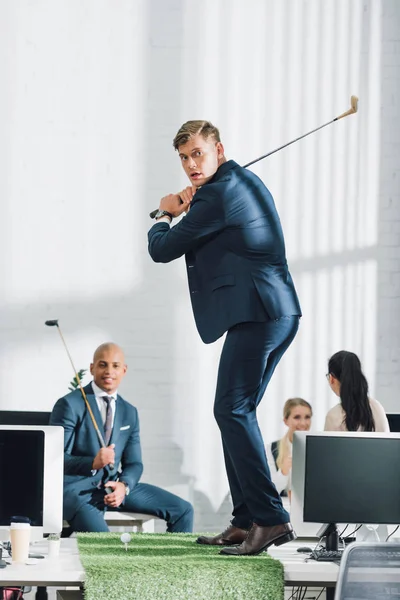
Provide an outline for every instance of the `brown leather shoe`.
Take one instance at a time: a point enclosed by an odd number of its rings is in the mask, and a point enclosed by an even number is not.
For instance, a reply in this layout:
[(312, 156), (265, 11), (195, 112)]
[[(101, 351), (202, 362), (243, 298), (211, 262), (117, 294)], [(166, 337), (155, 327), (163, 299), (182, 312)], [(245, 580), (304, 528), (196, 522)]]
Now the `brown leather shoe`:
[(254, 523), (246, 539), (240, 545), (233, 548), (224, 548), (219, 552), (222, 554), (239, 556), (246, 555), (255, 555), (259, 554), (265, 550), (271, 545), (274, 544), (278, 546), (293, 540), (297, 537), (290, 523), (275, 525), (277, 526), (260, 526)]
[(200, 536), (196, 541), (197, 543), (207, 545), (227, 546), (232, 545), (238, 545), (242, 543), (246, 538), (249, 532), (248, 530), (243, 529), (235, 527), (230, 525), (227, 529), (220, 534), (212, 537)]

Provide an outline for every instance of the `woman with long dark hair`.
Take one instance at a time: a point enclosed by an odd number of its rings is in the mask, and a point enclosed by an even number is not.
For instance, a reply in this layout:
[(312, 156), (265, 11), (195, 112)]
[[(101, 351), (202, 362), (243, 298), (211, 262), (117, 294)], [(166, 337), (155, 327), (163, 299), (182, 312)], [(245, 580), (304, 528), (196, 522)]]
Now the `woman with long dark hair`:
[(379, 402), (369, 397), (368, 392), (368, 383), (362, 371), (361, 363), (357, 355), (351, 352), (342, 350), (333, 355), (328, 362), (328, 372), (326, 376), (333, 392), (340, 398), (340, 402), (327, 413), (325, 424), (325, 431), (365, 431), (388, 432), (390, 429), (384, 409)]

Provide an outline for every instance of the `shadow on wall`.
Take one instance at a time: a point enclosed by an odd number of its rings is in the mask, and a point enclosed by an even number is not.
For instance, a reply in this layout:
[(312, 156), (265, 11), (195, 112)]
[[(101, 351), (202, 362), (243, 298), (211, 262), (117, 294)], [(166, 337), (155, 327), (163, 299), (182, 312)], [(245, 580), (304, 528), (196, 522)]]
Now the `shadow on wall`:
[(194, 505), (194, 489), (195, 479), (192, 475), (182, 472), (182, 467), (184, 454), (182, 448), (172, 441), (166, 439), (160, 443), (150, 447), (143, 446), (143, 456), (144, 472), (141, 479), (142, 482), (153, 484), (163, 488), (172, 493), (177, 495), (190, 502)]
[[(217, 532), (223, 529), (228, 525), (231, 518), (232, 506), (230, 494), (228, 493), (216, 511), (208, 496), (199, 490), (195, 489), (196, 483), (196, 477), (181, 471), (184, 454), (182, 448), (174, 442), (166, 441), (163, 444), (143, 448), (144, 475), (142, 477), (143, 482), (160, 486), (192, 503), (194, 510), (194, 531), (201, 532)], [(157, 532), (165, 531), (165, 523), (157, 520), (154, 527)]]
[(207, 496), (203, 493), (195, 489), (194, 494), (194, 505), (195, 509), (194, 522), (194, 531), (203, 533), (207, 532), (214, 533), (219, 533), (225, 529), (229, 524), (232, 518), (232, 505), (230, 493), (227, 493), (221, 504), (217, 510), (215, 510)]

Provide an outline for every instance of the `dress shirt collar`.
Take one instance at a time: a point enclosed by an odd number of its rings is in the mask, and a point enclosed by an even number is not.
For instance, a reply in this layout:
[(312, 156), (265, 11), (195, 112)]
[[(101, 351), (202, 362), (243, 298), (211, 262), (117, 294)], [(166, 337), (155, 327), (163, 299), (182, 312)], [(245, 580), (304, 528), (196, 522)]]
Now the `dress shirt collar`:
[(96, 398), (96, 400), (105, 396), (111, 397), (114, 400), (118, 399), (117, 398), (118, 393), (117, 389), (114, 393), (110, 394), (103, 390), (98, 386), (96, 384), (93, 380), (91, 383), (94, 394)]

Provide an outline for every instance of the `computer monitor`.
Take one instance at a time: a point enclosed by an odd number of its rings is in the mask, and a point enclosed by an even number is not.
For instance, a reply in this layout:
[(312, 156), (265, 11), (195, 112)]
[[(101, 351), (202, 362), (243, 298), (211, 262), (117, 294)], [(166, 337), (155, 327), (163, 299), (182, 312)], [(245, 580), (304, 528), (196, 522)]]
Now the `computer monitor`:
[(58, 533), (62, 531), (64, 440), (64, 432), (62, 427), (56, 426), (24, 426), (0, 425), (0, 540), (9, 540), (9, 532), (10, 520), (12, 516), (24, 516), (29, 518), (32, 526), (31, 533), (31, 540), (39, 539), (46, 533)]
[(394, 433), (356, 432), (325, 432), (319, 433), (295, 432), (293, 443), (292, 486), (292, 505), (297, 505), (297, 510), (302, 510), (304, 522), (331, 524), (330, 532), (335, 532), (335, 523), (376, 524), (400, 524), (400, 479), (397, 475), (400, 462), (400, 434)]
[(398, 413), (392, 413), (390, 414), (386, 414), (389, 424), (390, 431), (400, 433), (400, 414)]
[(20, 411), (0, 410), (0, 425), (36, 425), (45, 426), (49, 425), (51, 412), (29, 411)]

